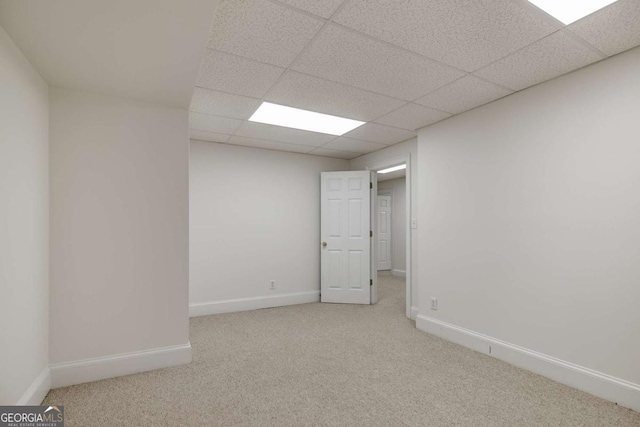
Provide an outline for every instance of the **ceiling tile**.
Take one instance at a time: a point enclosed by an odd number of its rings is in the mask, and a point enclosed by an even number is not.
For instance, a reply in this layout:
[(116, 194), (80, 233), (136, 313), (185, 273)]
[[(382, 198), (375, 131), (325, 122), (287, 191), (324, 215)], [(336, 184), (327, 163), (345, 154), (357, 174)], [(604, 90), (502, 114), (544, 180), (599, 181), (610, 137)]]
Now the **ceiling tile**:
[(416, 136), (416, 132), (414, 132), (393, 127), (390, 127), (375, 123), (365, 123), (365, 124), (344, 135), (345, 137), (368, 141), (386, 145), (390, 145), (401, 142)]
[(311, 151), (307, 154), (338, 158), (345, 159), (349, 160), (360, 156), (363, 154), (350, 152), (334, 150), (323, 148), (316, 148)]
[(195, 87), (193, 95), (190, 110), (196, 112), (233, 118), (241, 119), (245, 119), (251, 116), (262, 102), (258, 99), (251, 98)]
[(242, 122), (241, 120), (234, 119), (193, 112), (189, 112), (189, 125), (190, 129), (225, 134), (232, 134)]
[(344, 151), (358, 153), (363, 154), (375, 151), (382, 149), (386, 147), (385, 145), (344, 137), (339, 137), (334, 140), (324, 145), (322, 148), (340, 151)]
[(478, 78), (471, 75), (468, 75), (415, 101), (416, 103), (431, 107), (454, 114), (460, 113), (490, 102), (513, 93), (512, 91)]
[(310, 146), (319, 146), (337, 137), (335, 135), (331, 135), (301, 130), (253, 122), (245, 121), (235, 133), (235, 135), (252, 138), (276, 141), (294, 144)]
[(601, 57), (567, 32), (563, 30), (533, 44), (474, 73), (475, 74), (486, 79), (515, 90), (520, 90), (564, 74), (602, 59)]
[(281, 5), (263, 0), (224, 0), (219, 3), (211, 28), (208, 47), (214, 49), (232, 53), (258, 61), (283, 67), (287, 67), (322, 26), (324, 22)]
[(285, 105), (362, 121), (370, 121), (401, 106), (405, 102), (378, 94), (315, 77), (291, 71), (288, 71), (270, 92), (265, 96), (265, 100), (279, 104)]
[(619, 0), (605, 8), (572, 24), (567, 28), (608, 55), (613, 55), (640, 45), (640, 0)]
[(230, 135), (228, 135), (217, 133), (203, 131), (197, 130), (190, 130), (190, 139), (193, 139), (213, 142), (217, 142), (224, 143), (229, 139)]
[(309, 146), (290, 144), (280, 142), (249, 138), (238, 136), (232, 136), (227, 143), (229, 144), (245, 146), (291, 152), (302, 153), (307, 153), (313, 148)]
[(420, 56), (372, 39), (335, 25), (328, 24), (321, 33), (293, 65), (293, 69), (308, 74), (405, 100), (413, 100), (430, 92), (462, 76), (463, 73)]
[(305, 11), (325, 18), (329, 18), (343, 2), (343, 0), (278, 0), (281, 2)]
[(551, 33), (560, 28), (559, 24), (528, 7), (523, 7), (518, 1), (508, 0), (477, 1), (448, 1), (444, 0), (428, 1), (402, 0), (393, 1), (383, 0), (352, 0), (331, 19), (339, 23), (372, 36), (389, 42), (466, 71), (473, 71), (523, 47)]
[(252, 97), (261, 98), (278, 79), (284, 70), (283, 68), (261, 63), (237, 56), (217, 51), (206, 49), (197, 81), (196, 86)]
[(440, 111), (427, 107), (411, 103), (408, 103), (400, 108), (376, 120), (375, 122), (382, 124), (413, 131), (414, 130), (427, 126), (451, 116), (451, 114)]

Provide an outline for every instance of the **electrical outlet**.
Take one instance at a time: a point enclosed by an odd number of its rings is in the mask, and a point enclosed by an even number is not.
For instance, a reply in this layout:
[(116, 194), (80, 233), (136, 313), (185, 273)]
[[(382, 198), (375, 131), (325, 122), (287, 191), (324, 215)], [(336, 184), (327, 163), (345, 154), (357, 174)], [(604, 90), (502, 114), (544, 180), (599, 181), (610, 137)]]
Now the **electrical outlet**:
[(433, 298), (432, 296), (431, 301), (431, 309), (437, 311), (438, 307), (438, 305), (437, 298)]
[(275, 280), (271, 280), (270, 282), (270, 286), (269, 288), (270, 290), (274, 290), (275, 288)]

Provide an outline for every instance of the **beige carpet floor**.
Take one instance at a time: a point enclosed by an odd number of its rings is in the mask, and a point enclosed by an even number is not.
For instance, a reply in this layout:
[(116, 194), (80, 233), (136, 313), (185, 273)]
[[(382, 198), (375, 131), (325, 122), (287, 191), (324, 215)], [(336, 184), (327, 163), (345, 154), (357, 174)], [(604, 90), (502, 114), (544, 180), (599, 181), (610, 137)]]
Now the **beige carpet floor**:
[(195, 318), (191, 320), (191, 343), (193, 347), (192, 364), (53, 390), (47, 396), (45, 404), (65, 405), (66, 426), (445, 426), (640, 426), (640, 414), (417, 330), (404, 315), (404, 281), (381, 273), (378, 305), (372, 306), (310, 304)]

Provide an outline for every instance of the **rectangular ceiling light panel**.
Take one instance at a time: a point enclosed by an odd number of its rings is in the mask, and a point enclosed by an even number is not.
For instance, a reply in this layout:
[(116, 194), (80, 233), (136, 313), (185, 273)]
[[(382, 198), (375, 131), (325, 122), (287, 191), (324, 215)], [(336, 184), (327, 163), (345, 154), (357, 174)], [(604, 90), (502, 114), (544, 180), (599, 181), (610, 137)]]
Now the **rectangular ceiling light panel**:
[(406, 164), (400, 164), (402, 165), (395, 166), (385, 169), (378, 171), (378, 173), (383, 174), (389, 173), (400, 170), (406, 169)]
[(565, 24), (568, 25), (603, 8), (608, 5), (613, 3), (618, 0), (527, 0)]
[(261, 105), (248, 120), (250, 121), (322, 133), (340, 136), (360, 126), (366, 122), (359, 121), (295, 108), (264, 102)]

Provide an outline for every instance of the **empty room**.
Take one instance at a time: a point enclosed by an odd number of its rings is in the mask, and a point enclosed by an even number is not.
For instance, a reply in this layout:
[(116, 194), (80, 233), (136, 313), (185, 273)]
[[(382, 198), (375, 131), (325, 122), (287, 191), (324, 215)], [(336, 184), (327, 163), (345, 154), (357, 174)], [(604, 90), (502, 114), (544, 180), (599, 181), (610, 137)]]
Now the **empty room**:
[(0, 426), (48, 426), (640, 426), (640, 0), (0, 0)]

